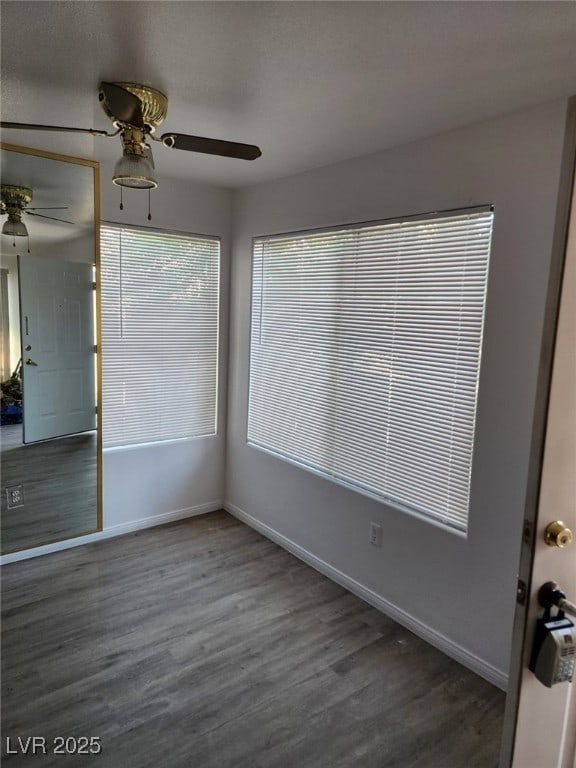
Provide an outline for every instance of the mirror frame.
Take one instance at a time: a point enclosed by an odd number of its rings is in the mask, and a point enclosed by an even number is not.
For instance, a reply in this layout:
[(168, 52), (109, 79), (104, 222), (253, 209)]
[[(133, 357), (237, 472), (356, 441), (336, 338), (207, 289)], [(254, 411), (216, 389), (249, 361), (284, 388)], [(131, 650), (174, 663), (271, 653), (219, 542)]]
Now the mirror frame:
[(81, 533), (38, 542), (29, 547), (22, 547), (0, 554), (0, 558), (7, 557), (16, 553), (35, 549), (44, 546), (53, 545), (103, 531), (102, 466), (103, 462), (102, 447), (102, 371), (101, 340), (100, 239), (100, 164), (96, 161), (62, 154), (35, 148), (25, 147), (0, 141), (0, 150), (35, 156), (66, 163), (90, 167), (93, 171), (93, 196), (94, 240), (94, 260), (96, 280), (95, 322), (96, 330), (96, 345), (97, 433), (96, 449), (97, 453), (97, 469), (96, 528)]

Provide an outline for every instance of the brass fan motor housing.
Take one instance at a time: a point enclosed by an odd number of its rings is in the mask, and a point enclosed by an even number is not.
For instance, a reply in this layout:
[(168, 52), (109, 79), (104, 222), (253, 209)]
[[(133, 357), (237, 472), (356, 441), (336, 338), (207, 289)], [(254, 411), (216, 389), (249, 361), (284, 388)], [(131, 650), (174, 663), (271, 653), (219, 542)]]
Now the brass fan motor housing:
[[(167, 113), (168, 100), (166, 95), (154, 88), (139, 84), (127, 82), (117, 82), (113, 83), (136, 96), (141, 102), (143, 120), (152, 133), (164, 120)], [(106, 102), (102, 101), (101, 103), (104, 110), (113, 123), (117, 123), (117, 118), (106, 108)]]
[(0, 190), (0, 197), (3, 207), (8, 211), (11, 209), (16, 209), (23, 210), (32, 201), (33, 195), (33, 191), (29, 188), (21, 186), (9, 185), (2, 184)]

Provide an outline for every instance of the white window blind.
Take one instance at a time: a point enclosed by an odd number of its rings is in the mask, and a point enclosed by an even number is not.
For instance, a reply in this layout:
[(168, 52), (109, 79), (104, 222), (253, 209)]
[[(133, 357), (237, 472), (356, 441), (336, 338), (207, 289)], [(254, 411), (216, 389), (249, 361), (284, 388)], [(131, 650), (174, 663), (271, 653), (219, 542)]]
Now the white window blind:
[(248, 442), (394, 505), (430, 517), (463, 531), (467, 525), (476, 407), (487, 275), (493, 216), (489, 209), (396, 222), (354, 226), (335, 230), (257, 238), (254, 242)]
[(103, 439), (105, 447), (215, 434), (216, 429), (217, 400), (220, 245), (218, 239), (104, 225), (101, 229), (101, 268), (103, 400)]

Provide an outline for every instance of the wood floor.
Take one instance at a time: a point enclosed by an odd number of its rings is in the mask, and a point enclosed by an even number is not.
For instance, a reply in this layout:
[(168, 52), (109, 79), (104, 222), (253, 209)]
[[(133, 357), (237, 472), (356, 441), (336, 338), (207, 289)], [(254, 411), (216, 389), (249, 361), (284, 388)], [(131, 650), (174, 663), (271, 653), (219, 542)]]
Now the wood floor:
[[(3, 567), (2, 572), (2, 678), (2, 755), (9, 766), (93, 766), (97, 768), (478, 768), (496, 768), (505, 695), (224, 512), (216, 513)], [(98, 736), (103, 747), (98, 756), (6, 755), (6, 738), (34, 736), (46, 737), (49, 754), (54, 736)]]
[[(2, 478), (0, 500), (0, 550), (2, 554), (94, 531), (97, 527), (97, 439), (94, 431), (27, 445), (22, 444), (22, 424), (1, 426), (0, 433)], [(24, 505), (8, 510), (5, 488), (19, 484), (23, 485)]]

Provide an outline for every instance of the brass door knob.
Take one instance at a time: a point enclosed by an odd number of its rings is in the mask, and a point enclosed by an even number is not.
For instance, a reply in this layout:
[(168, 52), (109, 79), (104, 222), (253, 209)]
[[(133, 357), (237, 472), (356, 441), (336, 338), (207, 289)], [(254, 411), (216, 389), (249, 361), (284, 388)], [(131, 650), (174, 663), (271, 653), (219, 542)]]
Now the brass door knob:
[(545, 530), (545, 541), (547, 545), (563, 548), (571, 544), (573, 540), (573, 532), (561, 521), (555, 521), (550, 523)]

